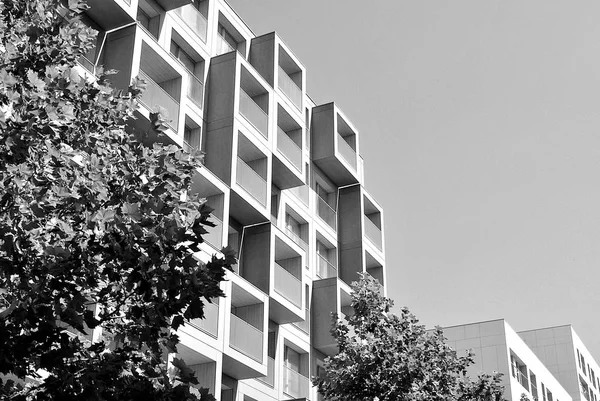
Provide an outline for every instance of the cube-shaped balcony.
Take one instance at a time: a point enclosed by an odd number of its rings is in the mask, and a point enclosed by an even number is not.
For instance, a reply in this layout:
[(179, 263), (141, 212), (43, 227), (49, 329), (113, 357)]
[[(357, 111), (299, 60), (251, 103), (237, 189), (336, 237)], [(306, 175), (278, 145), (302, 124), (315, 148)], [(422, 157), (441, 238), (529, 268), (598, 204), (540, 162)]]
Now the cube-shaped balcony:
[(337, 186), (351, 185), (359, 182), (358, 159), (358, 132), (344, 116), (335, 104), (330, 103), (313, 108), (311, 126), (311, 142), (313, 161)]
[(226, 312), (223, 354), (223, 373), (228, 375), (238, 380), (265, 376), (267, 372), (266, 360), (267, 340), (267, 306), (269, 302), (268, 297), (262, 292), (242, 278), (234, 273), (227, 273), (228, 280), (224, 307), (229, 307), (229, 313)]
[(241, 71), (238, 109), (240, 114), (244, 119), (252, 128), (266, 139), (270, 138), (269, 137), (269, 92), (246, 68), (242, 66)]
[(249, 227), (245, 229), (240, 258), (240, 272), (243, 277), (270, 296), (269, 315), (271, 320), (279, 324), (289, 323), (303, 320), (305, 303), (304, 295), (303, 270), (305, 255), (304, 251), (273, 225), (268, 223), (257, 226)]
[(313, 281), (313, 287), (311, 303), (311, 338), (313, 347), (328, 356), (334, 356), (338, 351), (337, 343), (330, 333), (332, 321), (332, 313), (336, 313), (341, 320), (348, 314), (352, 313), (350, 293), (350, 287), (337, 278), (334, 277), (322, 280)]
[(365, 250), (383, 262), (383, 256), (382, 210), (376, 203), (371, 196), (367, 194), (360, 185), (355, 185), (341, 188), (339, 192), (339, 226), (338, 230), (340, 251), (340, 278), (348, 284), (358, 279), (358, 274), (366, 271), (366, 261)]
[[(216, 30), (216, 35), (214, 35), (213, 50), (213, 55), (216, 56), (232, 52), (238, 52), (245, 57), (246, 51), (246, 39), (243, 33), (238, 28), (243, 29), (243, 22), (234, 14), (230, 13), (226, 16), (223, 12), (227, 10), (221, 9), (218, 12), (218, 16)], [(229, 20), (231, 18), (234, 23)]]
[(282, 376), (282, 388), (284, 393), (296, 400), (308, 398), (310, 389), (309, 370), (309, 353), (287, 340), (285, 340), (284, 349), (284, 356)]
[(302, 147), (303, 141), (303, 132), (302, 123), (299, 122), (279, 104), (277, 110), (277, 134), (275, 138), (276, 145), (273, 154), (276, 156), (273, 160), (273, 182), (279, 189), (286, 189), (303, 185), (305, 175), (303, 170), (304, 164)]
[(250, 62), (276, 91), (282, 101), (292, 109), (294, 114), (295, 113), (302, 117), (305, 86), (305, 68), (275, 32), (252, 39), (249, 58)]

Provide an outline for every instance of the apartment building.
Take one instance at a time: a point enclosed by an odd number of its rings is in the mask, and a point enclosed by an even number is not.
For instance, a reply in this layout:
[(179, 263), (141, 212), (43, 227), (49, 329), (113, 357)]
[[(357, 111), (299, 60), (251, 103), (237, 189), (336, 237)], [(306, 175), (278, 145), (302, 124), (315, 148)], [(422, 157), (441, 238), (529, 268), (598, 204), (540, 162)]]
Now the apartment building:
[(150, 129), (149, 116), (159, 106), (168, 120), (165, 138), (149, 137), (206, 152), (205, 166), (198, 171), (192, 190), (202, 194), (213, 209), (212, 220), (217, 224), (210, 231), (198, 257), (205, 260), (227, 244), (237, 251), (239, 262), (221, 285), (226, 296), (205, 307), (206, 319), (194, 321), (180, 329), (179, 354), (196, 372), (201, 384), (223, 401), (319, 399), (308, 378), (316, 374), (324, 358), (338, 351), (329, 331), (332, 311), (344, 316), (350, 305), (350, 284), (362, 272), (368, 272), (386, 286), (382, 208), (365, 189), (358, 130), (335, 103), (315, 104), (306, 93), (307, 72), (301, 61), (275, 32), (256, 36), (224, 0), (90, 0), (84, 21), (100, 32), (95, 48), (80, 60), (82, 73), (93, 73), (100, 65), (120, 72), (110, 80), (115, 87), (124, 88), (137, 76), (147, 83), (136, 121), (140, 129)]
[(553, 327), (537, 329), (519, 332), (519, 335), (569, 393), (574, 401), (597, 401), (600, 397), (600, 368), (584, 344), (571, 325)]
[(468, 372), (471, 377), (476, 377), (481, 373), (499, 372), (503, 374), (502, 383), (505, 388), (504, 397), (510, 401), (519, 401), (523, 393), (532, 401), (571, 401), (575, 399), (546, 365), (521, 337), (504, 319), (489, 321), (455, 326), (444, 328), (444, 334), (449, 345), (462, 356), (470, 348), (475, 354), (475, 364), (470, 367)]

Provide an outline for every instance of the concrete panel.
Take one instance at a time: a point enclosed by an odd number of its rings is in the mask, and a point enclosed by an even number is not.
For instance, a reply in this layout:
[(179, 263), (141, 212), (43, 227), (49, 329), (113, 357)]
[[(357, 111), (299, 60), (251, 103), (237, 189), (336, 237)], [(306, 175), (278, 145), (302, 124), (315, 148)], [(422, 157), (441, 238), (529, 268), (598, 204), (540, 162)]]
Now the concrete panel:
[(504, 320), (495, 320), (497, 321), (484, 322), (480, 324), (480, 331), (482, 337), (499, 335), (504, 335)]
[(250, 63), (263, 78), (273, 87), (275, 87), (274, 82), (275, 54), (275, 33), (271, 33), (252, 39), (250, 47), (249, 58)]

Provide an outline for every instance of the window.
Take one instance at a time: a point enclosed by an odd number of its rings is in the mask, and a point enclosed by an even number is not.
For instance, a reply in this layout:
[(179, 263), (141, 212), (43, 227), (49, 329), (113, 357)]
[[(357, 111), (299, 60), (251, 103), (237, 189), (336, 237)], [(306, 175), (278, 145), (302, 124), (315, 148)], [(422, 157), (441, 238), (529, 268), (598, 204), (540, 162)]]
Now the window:
[(541, 383), (541, 387), (542, 391), (543, 401), (547, 401), (546, 389), (543, 383)]
[(529, 374), (531, 385), (531, 393), (535, 399), (539, 398), (538, 397), (537, 383), (536, 376), (530, 369)]
[(523, 387), (529, 391), (529, 382), (527, 372), (527, 366), (516, 357), (515, 355), (511, 354), (511, 372), (513, 377), (517, 379), (517, 380)]

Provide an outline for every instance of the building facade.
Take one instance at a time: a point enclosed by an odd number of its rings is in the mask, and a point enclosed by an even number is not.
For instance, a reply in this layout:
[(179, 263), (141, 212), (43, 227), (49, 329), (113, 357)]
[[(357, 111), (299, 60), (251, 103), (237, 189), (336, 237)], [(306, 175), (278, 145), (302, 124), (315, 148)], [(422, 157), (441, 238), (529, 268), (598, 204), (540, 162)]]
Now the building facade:
[(256, 36), (224, 0), (89, 0), (84, 22), (99, 31), (96, 47), (80, 60), (82, 73), (93, 73), (99, 66), (120, 71), (110, 81), (116, 88), (126, 88), (136, 76), (146, 82), (136, 123), (140, 129), (150, 130), (149, 115), (160, 107), (167, 120), (166, 141), (206, 152), (205, 166), (198, 171), (192, 190), (200, 193), (214, 210), (212, 220), (217, 226), (209, 230), (199, 258), (205, 260), (227, 244), (236, 250), (239, 262), (221, 285), (226, 296), (205, 307), (206, 319), (193, 321), (180, 329), (179, 355), (195, 370), (201, 384), (223, 401), (319, 399), (308, 378), (316, 374), (322, 361), (337, 350), (329, 331), (332, 311), (342, 315), (350, 306), (350, 283), (358, 279), (358, 273), (368, 272), (385, 286), (383, 210), (365, 189), (358, 130), (335, 103), (315, 104), (306, 93), (307, 73), (303, 64), (275, 32)]
[(529, 347), (548, 368), (569, 393), (574, 401), (597, 401), (600, 397), (600, 368), (584, 344), (574, 330), (570, 324), (562, 326), (552, 327), (519, 332), (520, 336)]
[(455, 326), (444, 328), (444, 334), (449, 345), (461, 355), (470, 349), (475, 353), (475, 364), (470, 367), (468, 372), (471, 377), (476, 377), (481, 373), (499, 372), (503, 374), (502, 383), (505, 388), (504, 397), (510, 401), (519, 401), (523, 393), (532, 401), (570, 401), (575, 400), (553, 373), (519, 335), (510, 326), (504, 319)]

